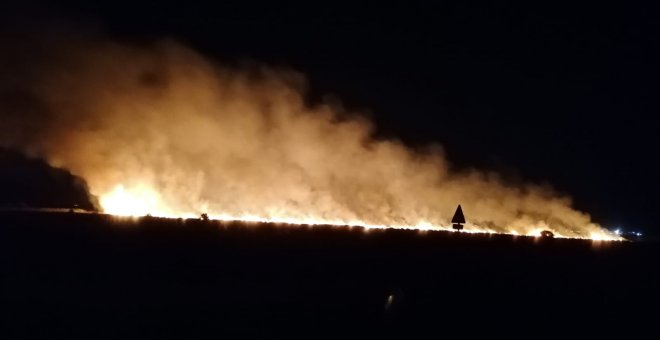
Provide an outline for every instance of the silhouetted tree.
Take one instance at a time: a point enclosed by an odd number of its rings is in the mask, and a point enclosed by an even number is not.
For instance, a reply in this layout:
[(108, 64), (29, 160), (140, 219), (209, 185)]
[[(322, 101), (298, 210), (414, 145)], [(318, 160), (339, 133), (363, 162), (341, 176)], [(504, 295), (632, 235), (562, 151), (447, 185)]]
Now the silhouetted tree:
[(466, 221), (460, 204), (459, 204), (455, 213), (451, 221), (453, 229), (459, 231), (463, 229), (463, 224), (467, 222)]

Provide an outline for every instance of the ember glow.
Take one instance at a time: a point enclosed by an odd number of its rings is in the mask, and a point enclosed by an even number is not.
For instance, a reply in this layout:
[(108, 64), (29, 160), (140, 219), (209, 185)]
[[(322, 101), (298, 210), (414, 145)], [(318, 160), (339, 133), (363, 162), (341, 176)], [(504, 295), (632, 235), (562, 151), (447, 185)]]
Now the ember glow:
[(67, 42), (39, 49), (34, 65), (3, 79), (1, 85), (21, 94), (21, 102), (0, 97), (0, 145), (43, 157), (55, 166), (64, 167), (85, 179), (104, 212), (127, 216), (199, 217), (204, 212), (214, 219), (305, 224), (351, 225), (372, 228), (404, 228), (426, 230), (449, 230), (451, 216), (459, 202), (465, 209), (468, 222), (464, 231), (536, 236), (546, 229), (558, 237), (616, 239), (620, 237), (592, 222), (588, 214), (572, 209), (570, 199), (542, 186), (508, 184), (493, 173), (474, 170), (455, 171), (438, 145), (413, 151), (399, 141), (374, 139), (370, 122), (335, 103), (310, 104), (305, 95), (305, 78), (296, 72), (262, 67), (235, 69), (218, 66), (188, 48), (167, 40), (142, 47), (103, 41)]
[[(101, 196), (100, 202), (105, 213), (118, 216), (129, 216), (133, 217), (150, 216), (173, 218), (197, 218), (194, 213), (171, 210), (160, 204), (158, 194), (153, 189), (142, 187), (126, 190), (122, 185), (118, 185), (113, 191)], [(363, 227), (367, 229), (383, 229), (387, 228), (429, 231), (453, 231), (450, 225), (444, 226), (434, 225), (429, 222), (421, 221), (414, 225), (378, 225), (368, 224), (358, 220), (340, 220), (318, 219), (311, 216), (289, 216), (285, 213), (265, 216), (244, 214), (240, 215), (231, 215), (220, 213), (209, 214), (211, 220), (271, 223), (297, 225), (321, 225), (354, 226)], [(521, 235), (515, 230), (500, 232), (471, 224), (468, 224), (468, 229), (461, 231), (469, 233), (502, 233), (514, 235)], [(621, 238), (615, 237), (608, 233), (600, 232), (592, 232), (588, 238), (597, 241), (604, 241), (621, 240)], [(541, 233), (545, 228), (536, 228), (523, 236), (541, 237)], [(559, 234), (558, 238), (577, 238)]]

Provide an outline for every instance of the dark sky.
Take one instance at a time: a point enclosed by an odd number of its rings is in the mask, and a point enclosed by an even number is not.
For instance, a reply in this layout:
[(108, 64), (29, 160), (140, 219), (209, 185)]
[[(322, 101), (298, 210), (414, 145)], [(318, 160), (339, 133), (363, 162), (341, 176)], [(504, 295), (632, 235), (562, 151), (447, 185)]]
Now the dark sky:
[(498, 2), (471, 6), (462, 1), (418, 5), (407, 1), (397, 5), (344, 5), (337, 2), (310, 2), (306, 5), (277, 3), (266, 5), (244, 1), (237, 4), (221, 1), (208, 4), (98, 0), (35, 4), (35, 8), (99, 26), (104, 33), (124, 39), (148, 39), (166, 36), (176, 38), (213, 57), (230, 62), (247, 59), (293, 68), (307, 74), (315, 97), (329, 92), (341, 98), (350, 109), (369, 109), (381, 136), (400, 138), (412, 147), (436, 141), (445, 146), (449, 159), (459, 167), (471, 166), (500, 171), (510, 178), (551, 183), (558, 191), (572, 195), (577, 208), (590, 212), (596, 221), (608, 227), (638, 228), (648, 232), (658, 227), (655, 210), (658, 205), (657, 127), (654, 119), (660, 108), (656, 88), (659, 56), (657, 11), (627, 4), (568, 5)]

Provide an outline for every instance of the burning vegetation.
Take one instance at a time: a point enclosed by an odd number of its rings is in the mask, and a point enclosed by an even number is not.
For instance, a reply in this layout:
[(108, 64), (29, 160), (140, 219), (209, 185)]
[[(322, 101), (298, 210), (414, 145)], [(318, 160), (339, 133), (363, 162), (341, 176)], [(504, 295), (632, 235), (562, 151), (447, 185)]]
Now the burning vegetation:
[(283, 222), (295, 224), (319, 224), (451, 230), (452, 211), (459, 201), (470, 213), (463, 231), (536, 235), (547, 230), (557, 237), (612, 239), (620, 238), (592, 222), (588, 214), (572, 209), (570, 199), (537, 185), (512, 186), (491, 172), (452, 170), (438, 146), (422, 152), (412, 150), (395, 140), (379, 140), (372, 137), (373, 126), (362, 117), (331, 104), (306, 101), (304, 77), (293, 71), (261, 67), (230, 68), (215, 64), (194, 51), (170, 40), (144, 45), (122, 44), (110, 41), (79, 39), (53, 42), (26, 43), (2, 55), (0, 66), (12, 72), (0, 82), (0, 145), (47, 159), (52, 166), (64, 167), (87, 181), (91, 193), (98, 197), (101, 209), (108, 214), (195, 217), (204, 214), (211, 219)]

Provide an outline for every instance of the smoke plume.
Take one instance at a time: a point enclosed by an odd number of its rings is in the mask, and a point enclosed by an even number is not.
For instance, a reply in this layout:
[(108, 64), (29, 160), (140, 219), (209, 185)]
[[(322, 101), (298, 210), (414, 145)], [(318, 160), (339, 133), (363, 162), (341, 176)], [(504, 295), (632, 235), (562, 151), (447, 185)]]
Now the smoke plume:
[(531, 234), (547, 229), (566, 237), (610, 237), (609, 233), (591, 221), (588, 215), (572, 208), (570, 199), (535, 185), (510, 186), (491, 173), (472, 171), (453, 172), (438, 148), (414, 152), (398, 141), (373, 139), (371, 123), (334, 105), (306, 102), (304, 77), (293, 71), (254, 66), (234, 68), (224, 67), (175, 42), (166, 40), (145, 44), (122, 44), (110, 41), (80, 40), (33, 44), (23, 43), (2, 51), (0, 64), (7, 76), (0, 81), (0, 145), (47, 159), (50, 164), (67, 169), (87, 180), (91, 193), (98, 197), (102, 208), (112, 213), (194, 216), (207, 212), (211, 217), (392, 226), (447, 227), (457, 204), (461, 203), (466, 213), (468, 230)]

